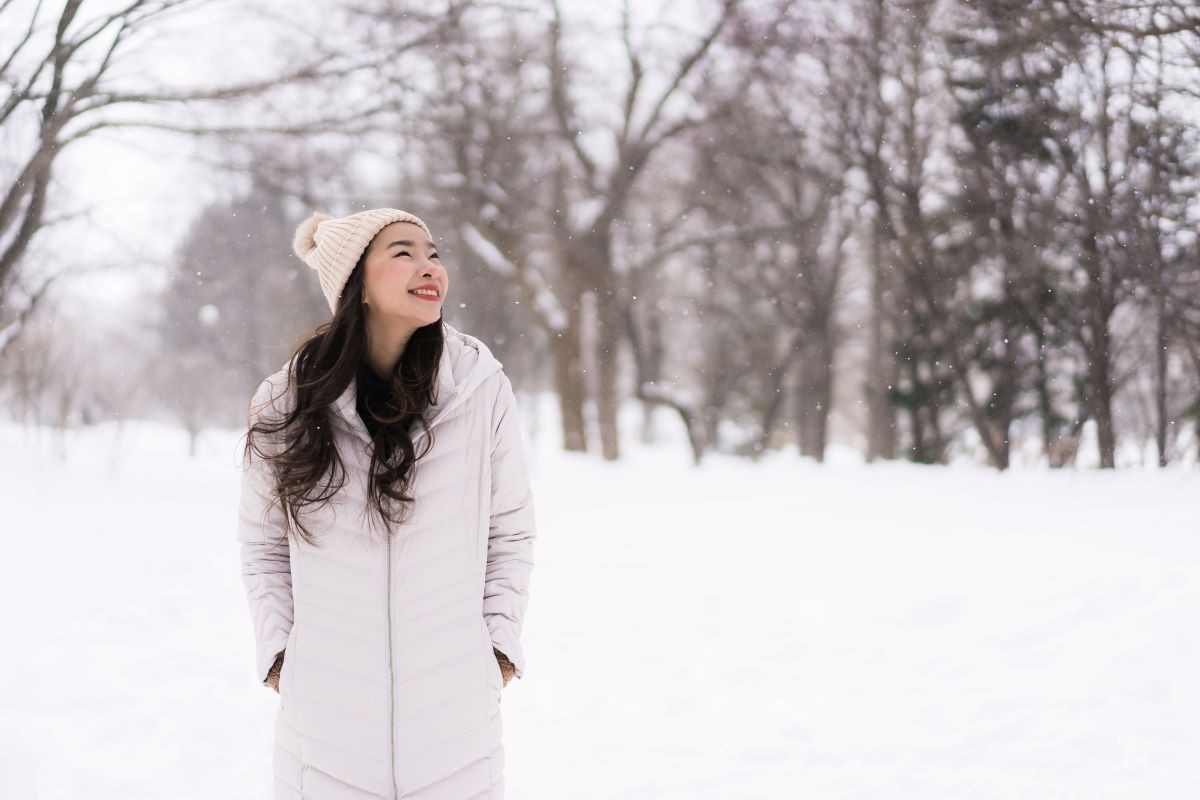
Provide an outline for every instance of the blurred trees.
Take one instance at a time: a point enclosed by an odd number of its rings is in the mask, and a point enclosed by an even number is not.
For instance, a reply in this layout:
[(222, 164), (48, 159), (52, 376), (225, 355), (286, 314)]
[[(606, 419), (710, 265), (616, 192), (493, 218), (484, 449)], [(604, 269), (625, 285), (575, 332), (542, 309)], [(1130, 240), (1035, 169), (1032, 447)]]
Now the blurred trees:
[(192, 221), (186, 236), (179, 244), (172, 271), (161, 291), (155, 323), (157, 338), (168, 357), (155, 364), (154, 373), (164, 401), (179, 412), (179, 420), (193, 436), (214, 419), (222, 419), (233, 428), (241, 419), (227, 416), (228, 397), (239, 397), (285, 363), (293, 343), (306, 333), (311, 323), (329, 310), (311, 274), (311, 269), (291, 253), (290, 242), (295, 226), (277, 191), (261, 181), (254, 182), (246, 194), (207, 207)]
[[(1081, 457), (1106, 468), (1151, 452), (1160, 465), (1200, 450), (1200, 252), (1195, 87), (1200, 71), (1200, 19), (1189, 4), (1086, 0), (715, 0), (707, 4), (571, 4), (561, 0), (462, 0), (438, 6), (361, 1), (336, 5), (336, 36), (322, 37), (320, 66), (288, 69), (254, 87), (286, 88), (288, 101), (268, 107), (247, 88), (214, 158), (229, 168), (213, 176), (233, 188), (198, 214), (172, 265), (158, 308), (166, 399), (192, 429), (221, 418), (220, 396), (238, 396), (325, 312), (302, 264), (290, 254), (291, 229), (313, 208), (341, 214), (380, 204), (409, 208), (429, 221), (452, 273), (446, 317), (491, 343), (520, 385), (549, 387), (559, 399), (562, 446), (617, 459), (621, 400), (641, 401), (643, 442), (655, 439), (653, 407), (671, 408), (698, 461), (709, 449), (757, 456), (787, 443), (820, 461), (834, 442), (852, 446), (869, 458), (944, 463), (964, 453), (1003, 469), (1020, 459), (1064, 467)], [(0, 217), (0, 245), (28, 218), (40, 219), (47, 201), (20, 170)], [(0, 354), (12, 325), (22, 305), (0, 306)], [(21, 247), (11, 243), (0, 264), (17, 273)], [(205, 135), (194, 126), (170, 124), (178, 135)]]
[[(240, 120), (223, 127), (210, 124), (203, 113), (195, 115), (188, 110), (197, 107), (210, 112), (218, 103), (262, 97), (289, 85), (314, 83), (346, 76), (362, 66), (330, 62), (325, 52), (313, 51), (307, 61), (290, 63), (266, 80), (243, 80), (194, 88), (176, 87), (162, 81), (147, 83), (123, 70), (150, 38), (179, 16), (204, 8), (204, 0), (134, 0), (107, 12), (88, 15), (81, 0), (68, 0), (43, 15), (42, 4), (3, 2), (0, 9), (0, 128), (7, 143), (0, 164), (5, 179), (0, 197), (0, 332), (0, 345), (9, 344), (57, 274), (36, 274), (26, 256), (39, 233), (64, 219), (53, 211), (51, 189), (56, 163), (65, 149), (104, 130), (145, 127), (196, 135), (253, 130), (267, 120)], [(317, 115), (301, 122), (296, 130), (311, 133), (332, 125), (347, 125), (364, 114), (360, 107), (349, 116)], [(127, 110), (142, 114), (140, 118), (125, 116)]]

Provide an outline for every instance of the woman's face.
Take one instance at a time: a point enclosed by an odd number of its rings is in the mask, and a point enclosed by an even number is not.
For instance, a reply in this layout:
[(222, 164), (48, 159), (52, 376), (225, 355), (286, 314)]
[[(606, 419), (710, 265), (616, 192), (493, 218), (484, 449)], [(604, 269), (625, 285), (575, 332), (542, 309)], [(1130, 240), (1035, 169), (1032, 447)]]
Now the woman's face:
[[(420, 226), (410, 222), (395, 222), (384, 227), (374, 238), (368, 248), (365, 266), (363, 293), (368, 315), (379, 315), (401, 321), (414, 328), (434, 323), (439, 319), (448, 286), (448, 274), (441, 264), (437, 249)], [(428, 287), (432, 292), (416, 293)]]

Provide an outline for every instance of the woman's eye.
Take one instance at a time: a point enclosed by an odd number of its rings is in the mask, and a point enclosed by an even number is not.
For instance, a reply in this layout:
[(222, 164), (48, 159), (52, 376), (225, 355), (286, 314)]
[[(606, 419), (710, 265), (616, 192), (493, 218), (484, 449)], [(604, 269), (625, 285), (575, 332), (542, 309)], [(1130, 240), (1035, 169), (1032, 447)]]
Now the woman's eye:
[(429, 257), (434, 258), (438, 258), (440, 261), (440, 256), (435, 252)]

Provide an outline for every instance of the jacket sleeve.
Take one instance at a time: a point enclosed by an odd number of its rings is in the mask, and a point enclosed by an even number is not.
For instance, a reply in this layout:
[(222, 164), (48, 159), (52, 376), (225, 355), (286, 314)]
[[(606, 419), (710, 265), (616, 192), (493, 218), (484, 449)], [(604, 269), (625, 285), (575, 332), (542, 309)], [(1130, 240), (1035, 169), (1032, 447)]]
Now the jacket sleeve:
[(493, 645), (513, 663), (516, 677), (523, 677), (525, 661), (520, 639), (528, 598), (533, 562), (533, 547), (536, 534), (534, 506), (516, 402), (509, 378), (501, 372), (502, 379), (492, 420), (490, 523), (486, 564), (483, 612)]
[[(278, 503), (267, 513), (273, 490), (273, 478), (267, 462), (252, 450), (242, 473), (237, 537), (240, 547), (242, 577), (247, 596), (256, 645), (256, 666), (259, 680), (266, 686), (268, 674), (279, 653), (284, 650), (293, 624), (293, 606), (289, 543), (285, 535), (285, 518), (282, 506)], [(262, 406), (270, 404), (272, 384), (264, 380), (251, 401), (250, 424), (260, 418)], [(260, 447), (269, 452), (275, 451), (263, 441)]]

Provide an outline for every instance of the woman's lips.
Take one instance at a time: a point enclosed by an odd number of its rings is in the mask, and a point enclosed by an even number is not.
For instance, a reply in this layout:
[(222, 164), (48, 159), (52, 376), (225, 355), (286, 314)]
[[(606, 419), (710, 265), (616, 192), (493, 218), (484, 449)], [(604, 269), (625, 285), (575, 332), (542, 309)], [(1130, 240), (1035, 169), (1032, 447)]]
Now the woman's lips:
[(435, 302), (441, 300), (440, 295), (435, 296), (424, 294), (419, 294), (409, 290), (409, 294), (423, 300), (431, 301)]

